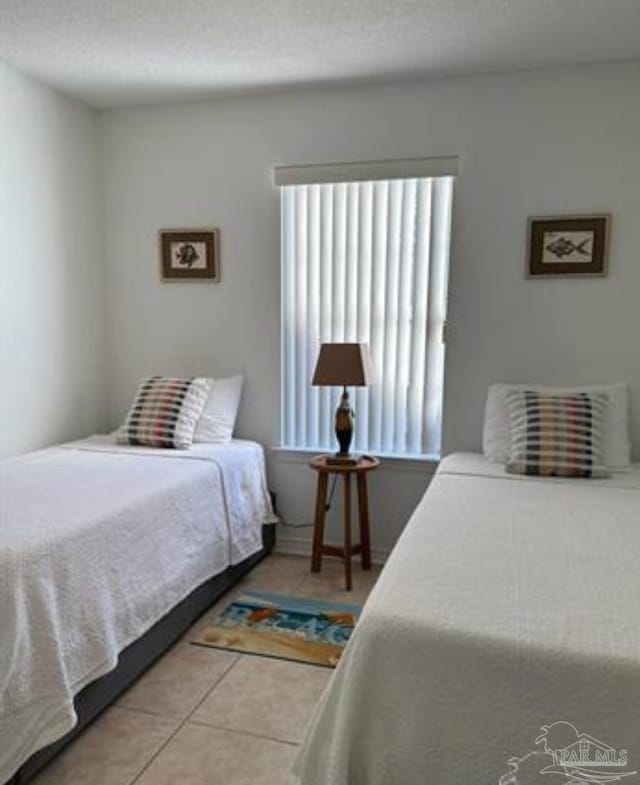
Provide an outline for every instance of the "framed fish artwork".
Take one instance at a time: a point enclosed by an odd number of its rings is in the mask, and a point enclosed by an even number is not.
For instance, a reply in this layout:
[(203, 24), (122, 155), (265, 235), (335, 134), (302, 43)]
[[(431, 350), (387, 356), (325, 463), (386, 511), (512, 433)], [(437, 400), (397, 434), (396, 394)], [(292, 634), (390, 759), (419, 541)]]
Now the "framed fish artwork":
[(607, 265), (610, 219), (608, 214), (578, 215), (547, 217), (533, 217), (529, 219), (528, 230), (528, 250), (526, 264), (526, 277), (564, 277), (605, 276), (607, 272)]

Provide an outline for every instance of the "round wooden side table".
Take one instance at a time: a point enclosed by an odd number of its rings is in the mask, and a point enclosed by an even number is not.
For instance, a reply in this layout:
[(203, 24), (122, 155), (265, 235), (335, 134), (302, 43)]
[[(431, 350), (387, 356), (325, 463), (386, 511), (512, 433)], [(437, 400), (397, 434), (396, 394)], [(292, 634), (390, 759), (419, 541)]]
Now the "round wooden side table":
[[(355, 465), (339, 465), (327, 463), (328, 455), (318, 455), (310, 461), (310, 465), (318, 474), (311, 566), (311, 572), (320, 572), (323, 555), (335, 556), (343, 559), (345, 571), (346, 591), (352, 590), (352, 556), (360, 554), (363, 571), (371, 568), (368, 498), (367, 487), (367, 474), (379, 467), (379, 460), (368, 456), (362, 456)], [(343, 518), (344, 522), (344, 547), (324, 545), (324, 533), (328, 479), (330, 474), (342, 475), (343, 480), (344, 502)], [(356, 477), (358, 493), (360, 536), (360, 544), (353, 545), (351, 539), (351, 475)]]

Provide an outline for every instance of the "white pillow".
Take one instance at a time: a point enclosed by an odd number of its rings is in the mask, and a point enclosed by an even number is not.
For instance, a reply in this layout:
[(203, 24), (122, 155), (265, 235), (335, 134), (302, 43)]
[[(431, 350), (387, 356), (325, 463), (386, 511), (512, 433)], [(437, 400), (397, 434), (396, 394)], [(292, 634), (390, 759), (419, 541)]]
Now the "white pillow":
[(483, 453), (491, 461), (505, 464), (508, 459), (511, 443), (507, 402), (507, 393), (513, 390), (529, 389), (552, 394), (561, 394), (577, 392), (606, 393), (609, 398), (605, 423), (604, 444), (604, 461), (611, 471), (624, 471), (629, 469), (631, 449), (629, 434), (628, 411), (628, 385), (624, 383), (570, 387), (553, 387), (531, 384), (510, 384), (496, 383), (489, 387), (486, 404), (483, 434)]
[(194, 442), (218, 443), (228, 443), (232, 438), (241, 397), (243, 382), (243, 375), (238, 375), (222, 379), (207, 379), (211, 384), (207, 399), (197, 424), (194, 437)]

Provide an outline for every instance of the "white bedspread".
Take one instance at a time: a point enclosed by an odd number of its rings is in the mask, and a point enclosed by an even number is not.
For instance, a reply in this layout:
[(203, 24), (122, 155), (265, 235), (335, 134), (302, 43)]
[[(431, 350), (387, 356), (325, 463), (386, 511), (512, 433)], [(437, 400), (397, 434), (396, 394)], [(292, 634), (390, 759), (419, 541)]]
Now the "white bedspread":
[(110, 436), (89, 439), (0, 462), (0, 783), (5, 782), (32, 753), (64, 735), (76, 723), (72, 699), (85, 685), (117, 666), (118, 653), (142, 634), (201, 583), (260, 549), (262, 524), (272, 517), (266, 486), (262, 447), (252, 442), (234, 441), (229, 445), (195, 445), (189, 452), (118, 447)]
[[(543, 480), (514, 477), (478, 456), (458, 455), (446, 459), (393, 551), (340, 664), (315, 713), (296, 766), (303, 785), (464, 785), (502, 782), (564, 784), (571, 777), (539, 774), (551, 756), (545, 754), (541, 726), (563, 721), (611, 746), (628, 750), (628, 765), (608, 774), (640, 769), (640, 468), (608, 480)], [(555, 726), (560, 737), (569, 726)]]

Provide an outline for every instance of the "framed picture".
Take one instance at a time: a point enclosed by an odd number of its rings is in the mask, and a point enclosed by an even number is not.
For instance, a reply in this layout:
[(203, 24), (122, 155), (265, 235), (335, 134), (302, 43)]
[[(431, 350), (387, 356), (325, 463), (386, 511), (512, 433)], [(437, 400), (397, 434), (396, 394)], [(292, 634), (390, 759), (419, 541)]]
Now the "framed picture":
[(528, 236), (528, 249), (526, 273), (528, 277), (581, 276), (604, 276), (607, 272), (608, 241), (610, 216), (606, 214), (547, 217), (533, 217), (529, 219)]
[(219, 239), (219, 229), (208, 229), (206, 230), (165, 230), (160, 232), (160, 245), (162, 281), (187, 281), (204, 280), (212, 282), (220, 281)]

